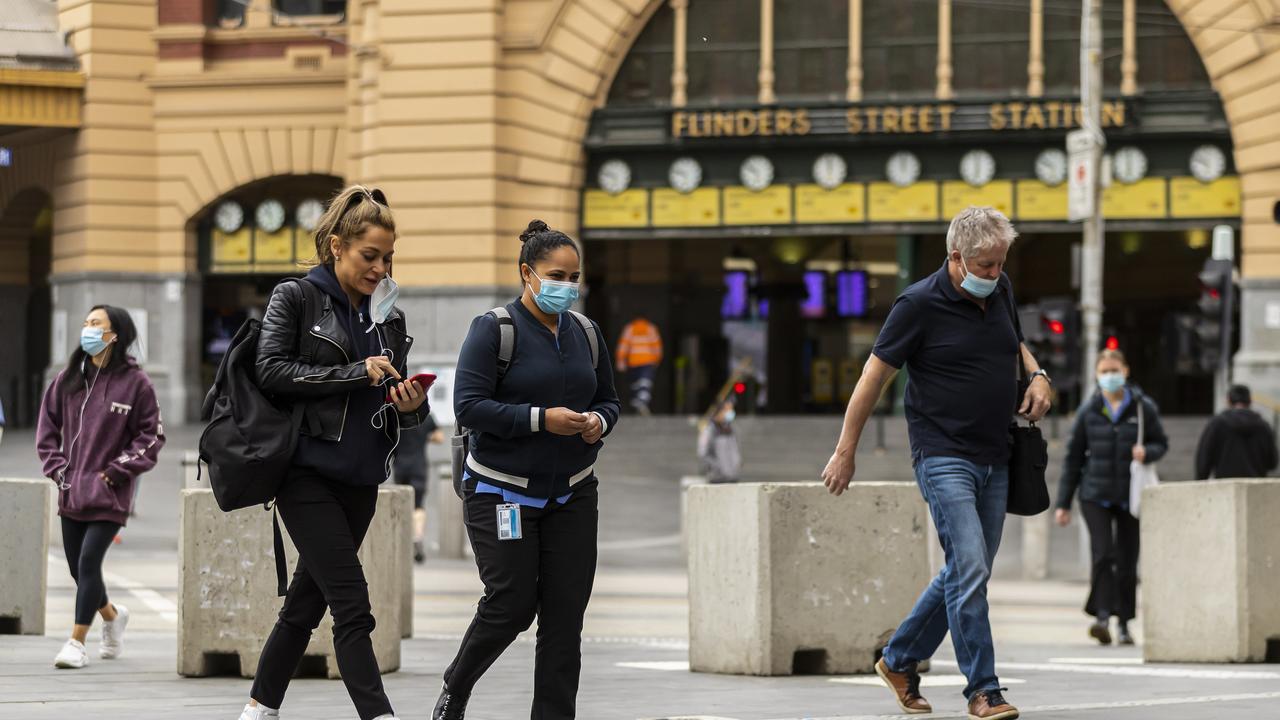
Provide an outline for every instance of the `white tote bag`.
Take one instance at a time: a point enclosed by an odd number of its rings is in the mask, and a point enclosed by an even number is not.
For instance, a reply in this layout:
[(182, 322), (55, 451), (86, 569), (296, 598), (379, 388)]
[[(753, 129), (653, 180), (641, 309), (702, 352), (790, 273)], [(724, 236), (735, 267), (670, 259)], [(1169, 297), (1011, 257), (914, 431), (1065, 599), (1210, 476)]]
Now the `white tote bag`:
[[(1132, 516), (1136, 518), (1140, 517), (1141, 496), (1144, 489), (1159, 484), (1159, 478), (1155, 462), (1143, 463), (1132, 459), (1130, 466), (1129, 511)], [(1137, 397), (1133, 400), (1138, 403), (1138, 434), (1137, 445), (1144, 445), (1145, 433), (1144, 402), (1141, 397)]]

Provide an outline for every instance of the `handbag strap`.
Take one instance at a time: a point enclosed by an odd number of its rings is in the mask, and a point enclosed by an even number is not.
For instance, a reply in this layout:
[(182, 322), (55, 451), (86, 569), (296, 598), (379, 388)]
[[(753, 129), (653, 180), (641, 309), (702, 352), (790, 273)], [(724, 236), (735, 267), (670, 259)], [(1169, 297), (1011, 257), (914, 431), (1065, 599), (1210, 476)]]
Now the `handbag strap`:
[(1144, 403), (1140, 396), (1135, 395), (1133, 399), (1138, 405), (1138, 432), (1137, 445), (1145, 445), (1145, 424)]

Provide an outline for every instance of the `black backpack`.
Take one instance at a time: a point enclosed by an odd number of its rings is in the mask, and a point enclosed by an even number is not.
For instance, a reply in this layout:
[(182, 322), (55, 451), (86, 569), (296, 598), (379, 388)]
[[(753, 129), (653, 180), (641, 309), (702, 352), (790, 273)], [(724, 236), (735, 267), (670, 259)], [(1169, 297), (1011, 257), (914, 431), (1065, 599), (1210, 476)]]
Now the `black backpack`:
[[(211, 486), (219, 508), (226, 512), (256, 505), (267, 507), (275, 497), (288, 471), (299, 437), (305, 403), (299, 402), (289, 406), (272, 399), (257, 386), (256, 352), (261, 331), (261, 321), (249, 318), (238, 330), (220, 363), (213, 383), (203, 403), (201, 419), (207, 423), (199, 439), (199, 459), (208, 466)], [(313, 303), (318, 290), (307, 281), (290, 279), (283, 282), (297, 282), (305, 299), (301, 321), (307, 318), (306, 306)], [(300, 341), (305, 362), (308, 354), (305, 342)]]
[[(500, 340), (496, 371), (499, 385), (508, 371), (515, 353), (516, 339), (516, 327), (508, 309), (504, 305), (484, 313), (493, 316), (499, 323)], [(466, 499), (462, 479), (465, 469), (465, 463), (471, 447), (472, 431), (457, 424), (451, 444), (451, 468), (455, 493), (460, 498)], [(593, 368), (598, 368), (600, 351), (594, 322), (584, 315), (575, 311), (570, 312), (587, 337), (592, 359)]]

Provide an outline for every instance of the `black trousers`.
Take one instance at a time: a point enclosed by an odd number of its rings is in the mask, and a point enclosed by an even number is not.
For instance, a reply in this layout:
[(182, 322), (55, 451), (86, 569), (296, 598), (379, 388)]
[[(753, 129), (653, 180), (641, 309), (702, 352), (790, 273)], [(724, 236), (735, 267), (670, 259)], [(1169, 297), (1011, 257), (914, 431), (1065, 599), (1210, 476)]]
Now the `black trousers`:
[(1103, 506), (1097, 503), (1081, 501), (1081, 511), (1090, 533), (1092, 562), (1091, 589), (1084, 611), (1095, 618), (1102, 614), (1118, 617), (1122, 622), (1132, 620), (1136, 614), (1137, 569), (1140, 545), (1139, 521), (1124, 508)]
[(75, 616), (75, 625), (91, 626), (95, 614), (109, 603), (102, 569), (105, 556), (122, 525), (106, 521), (84, 522), (61, 517), (61, 526), (64, 549), (70, 572), (77, 585)]
[(485, 591), (455, 659), (444, 674), (445, 685), (453, 694), (470, 695), (476, 682), (518, 636), (537, 619), (532, 720), (569, 720), (575, 717), (581, 662), (581, 631), (594, 580), (597, 556), (598, 498), (596, 484), (577, 489), (564, 506), (552, 501), (543, 509), (521, 507), (522, 540), (498, 540), (496, 506), (504, 503), (500, 495), (470, 493), (465, 502), (466, 524)]
[(357, 553), (372, 520), (377, 504), (377, 486), (348, 486), (325, 479), (312, 470), (294, 469), (276, 497), (276, 508), (299, 553), (298, 563), (276, 624), (263, 649), (250, 696), (267, 707), (280, 708), (287, 689), (314, 631), (328, 607), (334, 619), (334, 649), (341, 676), (361, 720), (369, 720), (393, 711), (383, 685), (370, 636), (375, 627), (366, 580)]

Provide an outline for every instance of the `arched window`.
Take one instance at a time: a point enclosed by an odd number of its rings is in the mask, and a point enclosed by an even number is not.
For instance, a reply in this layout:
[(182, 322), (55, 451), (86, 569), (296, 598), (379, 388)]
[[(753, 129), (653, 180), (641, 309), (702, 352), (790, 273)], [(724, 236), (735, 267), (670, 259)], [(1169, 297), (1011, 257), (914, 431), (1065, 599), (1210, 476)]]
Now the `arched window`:
[(847, 86), (849, 0), (775, 0), (775, 90), (780, 100), (840, 100), (845, 97)]

